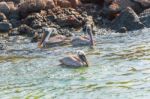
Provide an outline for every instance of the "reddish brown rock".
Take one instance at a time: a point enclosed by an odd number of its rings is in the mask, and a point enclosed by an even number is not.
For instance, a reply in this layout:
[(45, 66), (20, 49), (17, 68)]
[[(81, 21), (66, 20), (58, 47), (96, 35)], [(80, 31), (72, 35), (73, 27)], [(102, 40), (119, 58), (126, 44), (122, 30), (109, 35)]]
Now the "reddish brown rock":
[(58, 0), (57, 3), (58, 6), (65, 8), (71, 7), (71, 2), (67, 0)]
[(117, 15), (118, 17), (119, 12), (120, 14), (121, 9), (120, 5), (116, 2), (112, 2), (110, 5), (106, 5), (108, 4), (104, 5), (103, 12), (104, 16), (105, 16), (109, 19), (111, 20), (115, 18)]
[(80, 0), (68, 0), (71, 2), (71, 6), (74, 8), (78, 7), (77, 6), (81, 4)]
[(82, 3), (94, 3), (102, 6), (103, 5), (105, 0), (81, 0)]
[(54, 4), (53, 0), (26, 0), (26, 1), (20, 4), (18, 10), (19, 8), (19, 11), (22, 17), (26, 17), (29, 13), (38, 12), (39, 12), (44, 9), (47, 9), (55, 7), (55, 2)]
[(121, 12), (119, 16), (115, 18), (115, 19), (112, 23), (112, 29), (117, 30), (117, 31), (121, 29), (122, 27), (126, 27), (126, 29), (130, 31), (144, 28), (144, 26), (141, 22), (138, 16), (134, 11), (132, 8), (128, 7), (126, 9)]

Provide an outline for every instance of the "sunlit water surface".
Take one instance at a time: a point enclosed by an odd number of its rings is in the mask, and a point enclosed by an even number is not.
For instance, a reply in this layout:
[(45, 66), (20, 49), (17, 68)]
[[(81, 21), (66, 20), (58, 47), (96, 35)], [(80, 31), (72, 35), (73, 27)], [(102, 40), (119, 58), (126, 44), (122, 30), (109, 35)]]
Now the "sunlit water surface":
[[(29, 43), (29, 40), (23, 40), (23, 37), (16, 41), (17, 37), (11, 37), (6, 43), (6, 50), (1, 50), (0, 53), (0, 99), (149, 99), (150, 97), (150, 29), (143, 29), (143, 30), (122, 34), (114, 33), (110, 33), (101, 35), (97, 35), (95, 38), (97, 43), (94, 49), (91, 49), (87, 47), (76, 47), (69, 46), (57, 47), (46, 49), (41, 49), (37, 48), (37, 44), (33, 44)], [(91, 67), (85, 68), (80, 68), (76, 69), (70, 68), (66, 68), (59, 66), (59, 59), (60, 59), (71, 53), (76, 53), (76, 50), (83, 50), (87, 53), (87, 57)]]

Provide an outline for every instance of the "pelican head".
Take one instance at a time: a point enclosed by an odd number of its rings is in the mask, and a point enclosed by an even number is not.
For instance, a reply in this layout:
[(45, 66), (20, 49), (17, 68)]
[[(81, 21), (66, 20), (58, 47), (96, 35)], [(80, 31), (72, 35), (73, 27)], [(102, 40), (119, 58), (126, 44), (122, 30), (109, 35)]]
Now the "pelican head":
[(78, 56), (83, 63), (85, 63), (86, 66), (89, 66), (86, 56), (84, 51), (80, 50), (77, 51)]
[(94, 46), (94, 42), (93, 37), (92, 29), (91, 25), (88, 25), (87, 23), (86, 27), (86, 31), (89, 36), (90, 42), (90, 46)]

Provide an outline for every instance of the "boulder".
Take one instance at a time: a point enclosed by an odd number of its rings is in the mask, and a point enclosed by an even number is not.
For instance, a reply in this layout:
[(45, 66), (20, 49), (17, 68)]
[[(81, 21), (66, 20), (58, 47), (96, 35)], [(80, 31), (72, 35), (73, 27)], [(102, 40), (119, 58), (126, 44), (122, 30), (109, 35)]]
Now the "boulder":
[(121, 10), (121, 8), (119, 4), (114, 2), (109, 5), (104, 5), (103, 10), (102, 12), (104, 16), (111, 20), (114, 19)]
[(15, 28), (21, 25), (21, 24), (20, 20), (12, 19), (11, 18), (10, 23), (11, 23), (13, 28)]
[(2, 13), (0, 13), (0, 22), (7, 19), (6, 16)]
[(135, 2), (135, 0), (111, 0), (114, 2), (120, 5), (121, 10), (123, 10), (127, 8), (127, 7), (131, 7), (136, 13), (140, 13), (143, 9), (139, 3)]
[(150, 8), (150, 0), (133, 0), (133, 1), (138, 3), (142, 6), (140, 7), (146, 8)]
[(0, 22), (0, 32), (9, 32), (9, 31), (12, 27), (12, 25), (10, 23), (6, 22)]
[(139, 17), (138, 16), (134, 11), (132, 8), (128, 7), (120, 13), (120, 15), (113, 20), (111, 28), (115, 30), (118, 30), (123, 27), (124, 27), (128, 28), (126, 29), (130, 31), (144, 28), (144, 26), (140, 21)]
[(94, 3), (102, 6), (103, 5), (105, 0), (79, 0), (83, 3)]
[(12, 19), (19, 20), (20, 18), (19, 11), (17, 9), (15, 10), (10, 11), (8, 19), (9, 17), (10, 21)]
[(24, 19), (24, 23), (32, 28), (37, 29), (35, 28), (40, 28), (41, 27), (44, 20), (43, 16), (42, 16), (38, 13), (33, 13), (29, 15)]
[(150, 8), (145, 10), (141, 13), (140, 14), (139, 16), (141, 21), (146, 27), (150, 28)]
[(70, 1), (66, 0), (57, 0), (57, 5), (64, 8), (67, 8), (72, 6)]
[(53, 8), (55, 6), (53, 0), (26, 0), (26, 1), (20, 4), (18, 8), (21, 16), (24, 17), (25, 17), (30, 13), (36, 12), (40, 12), (41, 10), (46, 9)]
[(9, 14), (10, 9), (7, 3), (5, 2), (0, 2), (0, 12), (4, 13), (6, 16)]
[(22, 25), (18, 27), (18, 31), (20, 35), (26, 35), (32, 37), (34, 36), (35, 30), (28, 26), (24, 24), (22, 24)]

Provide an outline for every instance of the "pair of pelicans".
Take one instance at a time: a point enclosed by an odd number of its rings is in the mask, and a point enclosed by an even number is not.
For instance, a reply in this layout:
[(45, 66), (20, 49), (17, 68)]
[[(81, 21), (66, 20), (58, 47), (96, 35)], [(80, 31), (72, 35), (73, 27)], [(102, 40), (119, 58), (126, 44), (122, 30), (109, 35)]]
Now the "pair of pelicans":
[[(51, 33), (55, 31), (54, 30), (53, 28), (46, 28), (45, 27), (44, 32), (41, 39), (38, 44), (39, 47), (48, 47), (54, 45), (59, 45), (71, 43), (74, 46), (90, 46), (90, 47), (94, 46), (94, 43), (92, 31), (92, 27), (90, 25), (86, 25), (85, 29), (85, 33), (89, 35), (88, 36), (84, 36), (76, 37), (71, 39), (70, 37), (68, 40), (68, 38), (62, 35), (58, 35), (51, 37)], [(71, 55), (60, 60), (60, 63), (63, 65), (71, 67), (78, 67), (87, 66), (89, 65), (86, 57), (84, 51), (81, 51), (81, 50), (77, 52), (77, 55)]]

